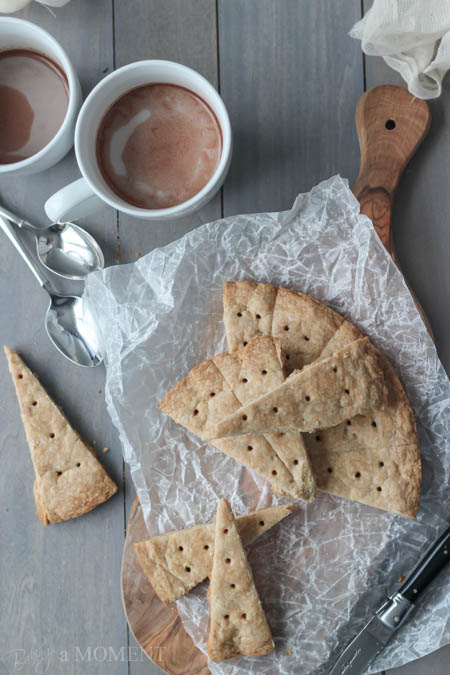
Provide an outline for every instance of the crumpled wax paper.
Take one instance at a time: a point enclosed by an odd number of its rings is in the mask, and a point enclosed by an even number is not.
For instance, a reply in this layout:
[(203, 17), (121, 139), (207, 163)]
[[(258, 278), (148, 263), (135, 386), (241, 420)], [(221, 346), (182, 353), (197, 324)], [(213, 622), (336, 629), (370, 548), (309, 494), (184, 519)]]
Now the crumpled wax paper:
[[(243, 279), (268, 282), (311, 294), (357, 324), (390, 359), (401, 376), (417, 417), (423, 462), (422, 500), (417, 522), (323, 493), (249, 547), (249, 558), (277, 647), (271, 655), (257, 659), (239, 658), (210, 666), (212, 674), (241, 675), (257, 674), (303, 675), (327, 673), (338, 653), (359, 630), (388, 592), (394, 591), (401, 575), (405, 577), (446, 525), (449, 519), (450, 423), (450, 385), (403, 278), (385, 250), (367, 217), (359, 215), (359, 206), (344, 180), (337, 175), (298, 197), (290, 212), (235, 216), (202, 226), (163, 248), (155, 250), (133, 264), (112, 267), (88, 276), (86, 298), (97, 320), (104, 346), (107, 376), (106, 399), (111, 418), (118, 429), (150, 535), (212, 520), (220, 496), (229, 497), (235, 514), (281, 502), (260, 478), (174, 423), (155, 407), (164, 394), (202, 360), (226, 349), (221, 303), (224, 281)], [(370, 674), (406, 663), (450, 642), (450, 565), (425, 592), (416, 611), (370, 668)], [(177, 603), (180, 615), (195, 643), (205, 651), (208, 621), (207, 584), (202, 584)]]

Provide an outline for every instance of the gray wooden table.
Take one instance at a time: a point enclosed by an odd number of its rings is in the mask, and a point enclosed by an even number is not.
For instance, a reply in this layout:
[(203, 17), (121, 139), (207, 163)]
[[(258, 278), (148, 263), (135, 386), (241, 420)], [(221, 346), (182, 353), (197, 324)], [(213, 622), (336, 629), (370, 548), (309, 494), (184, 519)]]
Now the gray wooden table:
[[(53, 14), (36, 4), (19, 14), (49, 30), (64, 46), (79, 72), (85, 96), (103, 76), (126, 63), (147, 58), (164, 58), (182, 62), (200, 71), (220, 90), (230, 113), (236, 143), (230, 175), (221, 193), (199, 213), (180, 222), (147, 225), (105, 209), (85, 221), (102, 246), (109, 264), (127, 263), (199, 225), (227, 214), (288, 209), (297, 193), (338, 172), (353, 182), (358, 172), (359, 152), (353, 120), (355, 102), (365, 89), (379, 83), (402, 83), (378, 58), (363, 59), (359, 43), (348, 37), (348, 30), (361, 15), (363, 0), (74, 0)], [(123, 674), (159, 673), (142, 654), (127, 629), (120, 596), (120, 563), (128, 512), (135, 492), (121, 458), (120, 442), (104, 407), (104, 368), (89, 370), (70, 365), (49, 343), (42, 324), (47, 299), (4, 237), (0, 239), (0, 342), (20, 350), (80, 432), (100, 449), (111, 448), (101, 459), (121, 489), (117, 497), (81, 519), (45, 528), (37, 520), (32, 493), (33, 472), (5, 359), (0, 356), (2, 391), (0, 401), (0, 523), (0, 673)], [(430, 135), (414, 157), (400, 185), (394, 216), (395, 243), (402, 267), (430, 319), (441, 359), (450, 371), (450, 233), (450, 166), (448, 161), (450, 93), (448, 84), (441, 98), (432, 104), (433, 122)], [(0, 200), (26, 217), (44, 225), (43, 202), (54, 191), (79, 175), (72, 152), (55, 168), (28, 178), (0, 178)], [(449, 672), (450, 647), (400, 669), (389, 671), (390, 675), (443, 675)]]

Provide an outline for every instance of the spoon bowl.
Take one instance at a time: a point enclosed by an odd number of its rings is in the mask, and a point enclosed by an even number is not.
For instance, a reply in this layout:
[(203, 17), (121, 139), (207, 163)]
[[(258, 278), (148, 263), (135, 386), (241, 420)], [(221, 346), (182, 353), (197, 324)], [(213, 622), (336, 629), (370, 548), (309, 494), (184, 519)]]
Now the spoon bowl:
[(7, 219), (19, 228), (34, 232), (36, 243), (36, 249), (39, 260), (52, 273), (71, 280), (83, 280), (89, 273), (104, 268), (104, 259), (103, 254), (98, 244), (92, 236), (79, 226), (73, 223), (55, 223), (43, 228), (26, 221), (4, 207), (0, 205), (0, 215)]
[(62, 296), (52, 293), (50, 297), (50, 303), (45, 316), (45, 325), (48, 336), (60, 353), (73, 362), (83, 367), (93, 367), (99, 365), (102, 361), (97, 332), (93, 318), (82, 298), (78, 296)]
[(89, 273), (104, 268), (104, 259), (102, 251), (93, 237), (83, 229), (74, 223), (56, 224), (50, 226), (43, 231), (36, 234), (36, 248), (38, 257), (44, 266), (52, 272), (69, 279), (83, 280)]

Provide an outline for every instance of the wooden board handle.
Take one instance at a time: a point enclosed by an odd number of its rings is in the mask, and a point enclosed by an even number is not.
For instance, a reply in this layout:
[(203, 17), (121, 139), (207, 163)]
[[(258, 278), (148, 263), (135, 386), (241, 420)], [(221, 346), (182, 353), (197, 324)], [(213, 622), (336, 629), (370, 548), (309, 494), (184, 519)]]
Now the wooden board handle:
[[(384, 246), (398, 266), (392, 237), (391, 224), (392, 207), (396, 189), (401, 175), (410, 159), (428, 132), (431, 122), (431, 116), (428, 104), (424, 101), (413, 96), (405, 88), (388, 85), (381, 85), (368, 90), (358, 101), (355, 112), (355, 119), (361, 153), (360, 172), (352, 190), (360, 204), (360, 211), (370, 218)], [(431, 326), (420, 303), (406, 280), (405, 280), (429, 334), (433, 337)]]
[(409, 160), (428, 132), (431, 120), (429, 107), (426, 102), (411, 95), (406, 88), (387, 85), (381, 85), (368, 90), (359, 100), (356, 107), (355, 116), (356, 125), (361, 152), (361, 162), (359, 174), (353, 189), (355, 195), (360, 203), (361, 212), (370, 218), (382, 242), (395, 261), (396, 260), (391, 231), (391, 215), (394, 196), (399, 179)]

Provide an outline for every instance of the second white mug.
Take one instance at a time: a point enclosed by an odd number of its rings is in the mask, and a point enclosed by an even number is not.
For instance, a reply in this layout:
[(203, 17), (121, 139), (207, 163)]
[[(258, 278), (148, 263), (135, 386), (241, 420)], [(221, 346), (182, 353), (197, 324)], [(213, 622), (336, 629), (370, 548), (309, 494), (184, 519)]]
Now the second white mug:
[[(115, 71), (103, 79), (92, 91), (84, 102), (77, 121), (75, 133), (75, 151), (82, 178), (66, 186), (50, 197), (45, 204), (46, 213), (53, 222), (63, 222), (76, 219), (92, 212), (106, 203), (118, 210), (129, 215), (148, 220), (165, 220), (188, 214), (200, 208), (208, 202), (221, 186), (226, 176), (230, 164), (232, 149), (232, 134), (228, 113), (220, 96), (213, 86), (199, 73), (183, 65), (173, 62), (157, 60), (146, 60), (127, 65)], [(98, 165), (96, 153), (96, 140), (99, 125), (105, 113), (116, 100), (129, 91), (137, 87), (155, 83), (163, 83), (177, 85), (189, 90), (205, 101), (214, 113), (220, 126), (222, 134), (222, 150), (218, 164), (208, 183), (196, 194), (186, 201), (167, 208), (153, 209), (146, 209), (135, 206), (127, 202), (114, 192), (105, 181)]]
[(45, 30), (31, 22), (13, 17), (1, 17), (0, 18), (0, 52), (19, 49), (29, 50), (42, 54), (55, 62), (66, 75), (69, 91), (69, 98), (67, 110), (63, 122), (55, 135), (45, 147), (28, 157), (19, 161), (7, 164), (0, 164), (0, 175), (12, 175), (23, 176), (33, 174), (43, 171), (53, 166), (67, 154), (73, 145), (75, 124), (82, 99), (80, 83), (76, 72), (66, 53), (58, 42)]

